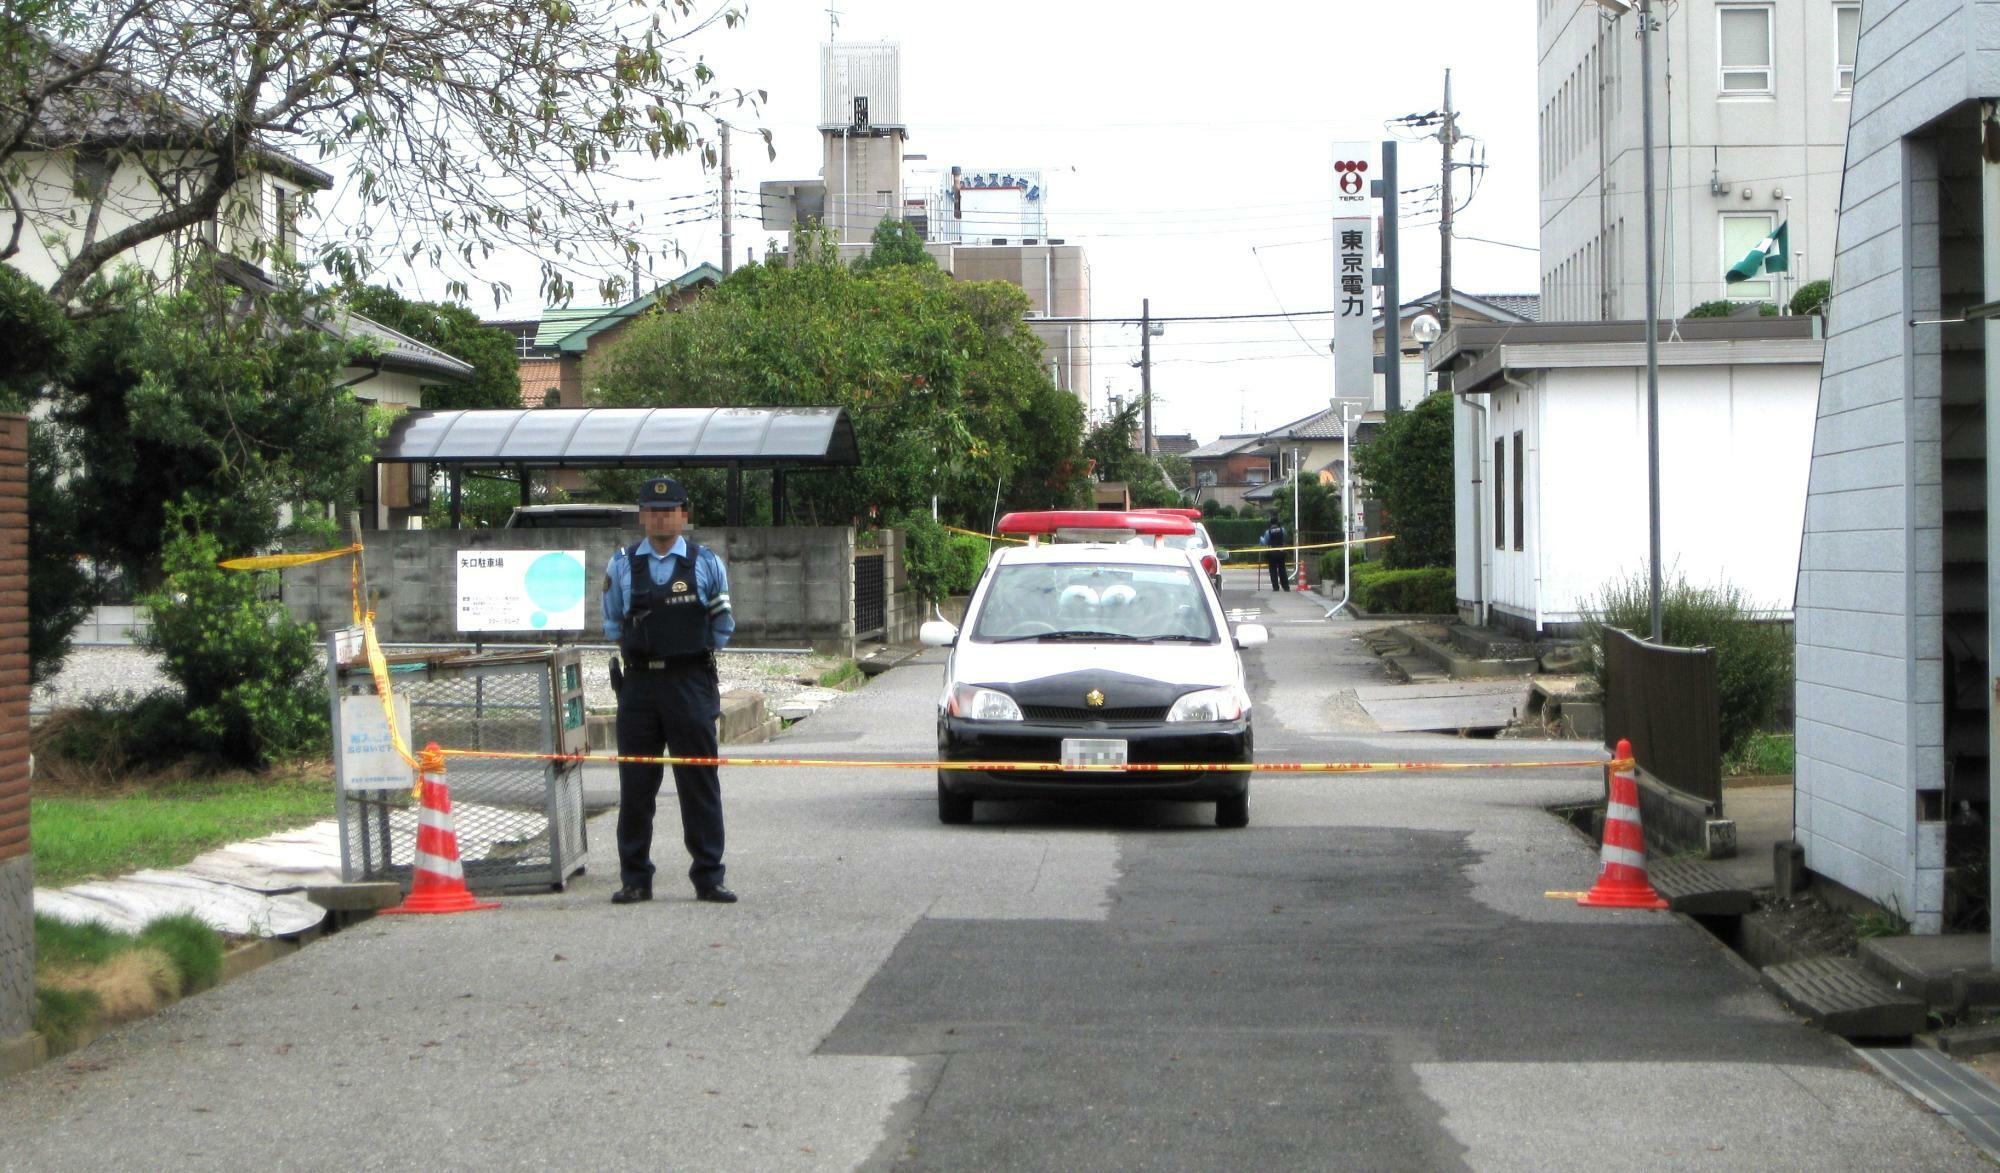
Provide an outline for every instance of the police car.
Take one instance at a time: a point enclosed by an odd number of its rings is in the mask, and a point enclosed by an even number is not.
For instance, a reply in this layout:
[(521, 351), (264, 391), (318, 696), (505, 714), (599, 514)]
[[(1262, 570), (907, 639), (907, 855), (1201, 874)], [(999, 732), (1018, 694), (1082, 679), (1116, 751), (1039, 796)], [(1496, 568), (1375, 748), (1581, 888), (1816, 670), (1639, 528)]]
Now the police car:
[(1192, 531), (1186, 535), (1178, 534), (1161, 535), (1159, 544), (1192, 551), (1218, 594), (1221, 589), (1220, 565), (1227, 553), (1215, 546), (1205, 526), (1200, 519), (1203, 515), (1199, 509), (1162, 507), (1142, 510), (1140, 512), (1168, 514), (1187, 518), (1192, 524)]
[[(938, 706), (939, 760), (945, 763), (1015, 761), (1112, 767), (1146, 763), (1248, 763), (1252, 753), (1251, 705), (1239, 652), (1269, 640), (1263, 625), (1241, 624), (1233, 633), (1195, 552), (1162, 545), (1163, 538), (1190, 534), (1193, 524), (1187, 517), (1145, 512), (1048, 511), (1009, 514), (998, 524), (1001, 535), (1028, 538), (1028, 545), (996, 551), (969, 601), (963, 628), (939, 620), (922, 625), (922, 642), (951, 649)], [(1219, 827), (1248, 825), (1248, 772), (1172, 773), (961, 770), (946, 766), (938, 771), (938, 813), (947, 825), (971, 822), (975, 800), (1007, 798), (1133, 798), (1214, 802)]]

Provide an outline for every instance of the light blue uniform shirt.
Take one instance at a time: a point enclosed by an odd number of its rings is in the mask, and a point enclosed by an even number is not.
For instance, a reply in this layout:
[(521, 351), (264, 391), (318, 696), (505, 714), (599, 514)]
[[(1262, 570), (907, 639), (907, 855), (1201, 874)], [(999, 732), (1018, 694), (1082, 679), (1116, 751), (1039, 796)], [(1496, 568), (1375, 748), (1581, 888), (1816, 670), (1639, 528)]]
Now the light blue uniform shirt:
[[(700, 549), (695, 565), (695, 584), (698, 597), (708, 608), (710, 645), (712, 650), (720, 650), (726, 646), (735, 628), (728, 590), (726, 570), (718, 556), (705, 546)], [(616, 643), (622, 635), (622, 624), (631, 588), (631, 568), (626, 546), (621, 546), (613, 555), (607, 569), (601, 605), (606, 639)], [(662, 556), (656, 553), (649, 538), (640, 543), (638, 554), (646, 560), (652, 582), (659, 587), (668, 584), (668, 562), (675, 557), (686, 558), (687, 542), (683, 535)]]

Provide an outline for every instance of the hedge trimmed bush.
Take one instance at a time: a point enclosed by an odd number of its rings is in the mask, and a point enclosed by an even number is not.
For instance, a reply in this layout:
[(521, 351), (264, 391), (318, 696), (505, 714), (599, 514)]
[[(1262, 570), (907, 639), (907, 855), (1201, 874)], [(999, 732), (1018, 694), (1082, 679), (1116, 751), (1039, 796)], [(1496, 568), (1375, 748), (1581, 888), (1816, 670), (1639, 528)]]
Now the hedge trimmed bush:
[(1455, 572), (1448, 568), (1431, 567), (1394, 570), (1378, 563), (1355, 565), (1352, 599), (1357, 607), (1372, 613), (1407, 614), (1448, 614), (1456, 611)]
[(952, 534), (947, 546), (944, 585), (948, 594), (966, 594), (971, 592), (989, 559), (992, 543), (985, 539), (965, 534)]
[(1260, 536), (1269, 527), (1269, 519), (1265, 517), (1241, 517), (1231, 518), (1203, 517), (1202, 524), (1207, 528), (1214, 543), (1224, 549), (1252, 554)]

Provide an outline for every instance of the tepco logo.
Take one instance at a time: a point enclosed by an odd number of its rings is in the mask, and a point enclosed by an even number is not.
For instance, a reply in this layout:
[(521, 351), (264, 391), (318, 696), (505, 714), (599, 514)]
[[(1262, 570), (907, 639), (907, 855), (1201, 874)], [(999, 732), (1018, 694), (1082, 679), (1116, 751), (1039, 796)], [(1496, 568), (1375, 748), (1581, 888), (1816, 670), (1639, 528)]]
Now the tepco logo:
[(1343, 160), (1335, 162), (1334, 169), (1338, 176), (1337, 182), (1341, 192), (1348, 196), (1357, 196), (1362, 193), (1364, 185), (1363, 173), (1367, 171), (1369, 165), (1367, 161)]

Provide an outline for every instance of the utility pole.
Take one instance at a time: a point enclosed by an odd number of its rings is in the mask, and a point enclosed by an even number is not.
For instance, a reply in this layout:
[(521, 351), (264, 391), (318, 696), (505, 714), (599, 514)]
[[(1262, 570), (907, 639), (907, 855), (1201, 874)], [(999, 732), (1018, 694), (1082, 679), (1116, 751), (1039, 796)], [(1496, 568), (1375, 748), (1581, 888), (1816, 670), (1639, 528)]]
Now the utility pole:
[(1656, 238), (1653, 115), (1653, 74), (1650, 44), (1652, 26), (1651, 3), (1641, 0), (1638, 11), (1641, 67), (1644, 206), (1645, 298), (1645, 327), (1650, 581), (1649, 602), (1651, 643), (1662, 643), (1663, 621), (1661, 598), (1661, 500), (1659, 466), (1658, 313), (1654, 247)]
[(1380, 204), (1382, 223), (1382, 245), (1383, 263), (1381, 284), (1383, 296), (1385, 406), (1387, 414), (1393, 415), (1401, 411), (1401, 339), (1399, 265), (1399, 224), (1397, 150), (1397, 140), (1389, 139), (1381, 142)]
[(725, 278), (733, 271), (733, 177), (731, 166), (731, 154), (730, 125), (724, 121), (720, 126), (721, 214), (721, 267)]
[(1143, 426), (1143, 454), (1150, 459), (1153, 455), (1152, 396), (1150, 386), (1150, 339), (1152, 332), (1150, 317), (1150, 299), (1142, 299), (1142, 352), (1141, 363)]
[(1456, 139), (1455, 118), (1451, 94), (1451, 73), (1447, 68), (1444, 78), (1444, 94), (1441, 126), (1438, 135), (1442, 148), (1440, 220), (1440, 267), (1439, 318), (1442, 329), (1447, 332), (1451, 329), (1453, 297), (1452, 274), (1453, 164), (1453, 150)]

